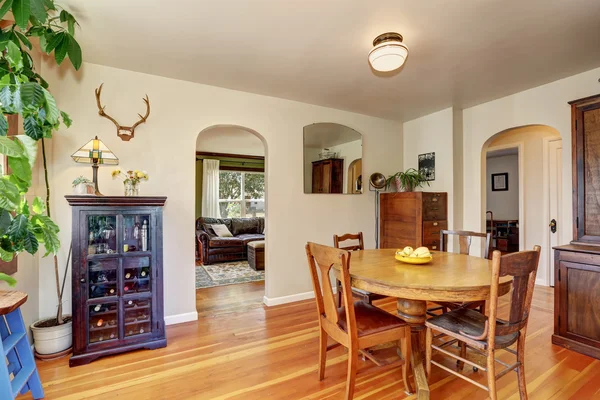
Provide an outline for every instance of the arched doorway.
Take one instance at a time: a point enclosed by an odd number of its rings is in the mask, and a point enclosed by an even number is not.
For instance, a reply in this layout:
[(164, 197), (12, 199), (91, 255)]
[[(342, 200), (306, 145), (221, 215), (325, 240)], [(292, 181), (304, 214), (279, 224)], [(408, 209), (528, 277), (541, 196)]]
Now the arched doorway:
[(233, 297), (246, 297), (250, 294), (249, 302), (262, 302), (266, 277), (265, 255), (267, 250), (265, 233), (267, 212), (267, 151), (265, 139), (258, 133), (250, 128), (234, 125), (214, 125), (201, 131), (197, 137), (195, 158), (196, 162), (196, 284), (197, 298), (202, 297), (199, 293), (212, 293), (225, 286), (215, 297), (223, 298), (223, 292)]
[[(556, 159), (562, 138), (557, 129), (544, 125), (528, 125), (504, 130), (495, 134), (483, 144), (481, 154), (481, 182), (482, 228), (491, 233), (494, 247), (503, 252), (509, 252), (530, 249), (535, 245), (541, 245), (543, 250), (538, 271), (538, 284), (550, 285), (553, 268), (553, 255), (551, 247), (559, 242), (559, 233), (550, 231), (549, 224), (552, 219), (559, 221), (558, 229), (563, 227), (560, 203), (562, 199), (559, 186), (562, 182), (561, 161)], [(552, 142), (554, 151), (550, 155)]]

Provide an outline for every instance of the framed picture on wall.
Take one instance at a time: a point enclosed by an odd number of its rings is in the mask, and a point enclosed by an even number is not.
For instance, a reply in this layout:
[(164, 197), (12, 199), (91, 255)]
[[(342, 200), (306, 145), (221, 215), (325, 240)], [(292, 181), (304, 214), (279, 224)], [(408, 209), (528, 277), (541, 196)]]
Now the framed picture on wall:
[(435, 181), (435, 152), (430, 152), (432, 153), (427, 153), (418, 155), (418, 170), (423, 177), (425, 181)]
[(491, 174), (492, 191), (507, 191), (509, 190), (508, 181), (508, 173), (499, 173), (497, 174)]

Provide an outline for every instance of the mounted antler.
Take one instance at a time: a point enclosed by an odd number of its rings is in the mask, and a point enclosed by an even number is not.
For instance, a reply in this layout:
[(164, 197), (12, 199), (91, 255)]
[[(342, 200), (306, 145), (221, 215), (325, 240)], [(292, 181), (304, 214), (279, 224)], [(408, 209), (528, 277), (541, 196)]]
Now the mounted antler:
[(126, 126), (122, 126), (113, 118), (105, 112), (105, 107), (101, 103), (101, 98), (100, 100), (103, 84), (101, 84), (99, 88), (95, 89), (95, 93), (96, 97), (97, 105), (99, 109), (99, 115), (108, 119), (114, 123), (117, 128), (117, 135), (124, 141), (128, 141), (134, 137), (134, 132), (136, 127), (140, 124), (145, 123), (150, 113), (150, 108), (149, 99), (147, 95), (143, 99), (146, 105), (147, 109), (146, 114), (143, 116), (139, 113), (140, 120), (135, 123), (130, 127)]

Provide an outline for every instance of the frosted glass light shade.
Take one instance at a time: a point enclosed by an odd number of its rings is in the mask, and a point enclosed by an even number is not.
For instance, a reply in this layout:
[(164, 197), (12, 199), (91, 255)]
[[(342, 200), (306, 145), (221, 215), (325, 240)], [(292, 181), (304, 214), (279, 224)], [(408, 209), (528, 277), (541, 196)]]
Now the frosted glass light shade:
[(373, 42), (373, 48), (370, 52), (368, 58), (371, 65), (374, 70), (383, 72), (387, 72), (395, 70), (401, 67), (405, 62), (408, 55), (408, 48), (403, 42), (403, 37), (399, 33), (393, 32), (387, 32), (376, 37)]

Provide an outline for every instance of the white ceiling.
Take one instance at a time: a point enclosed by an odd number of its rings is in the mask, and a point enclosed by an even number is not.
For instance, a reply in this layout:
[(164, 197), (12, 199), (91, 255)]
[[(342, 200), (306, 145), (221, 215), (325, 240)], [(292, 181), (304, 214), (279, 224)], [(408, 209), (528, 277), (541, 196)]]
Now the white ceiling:
[[(80, 35), (86, 61), (126, 69), (321, 105), (397, 120), (409, 120), (453, 105), (464, 108), (546, 83), (600, 66), (600, 0), (528, 0), (524, 1), (490, 0), (380, 0), (376, 2), (360, 0), (171, 0), (167, 2), (155, 0), (63, 0), (64, 4), (78, 16), (82, 27)], [(368, 66), (367, 55), (376, 36), (387, 31), (402, 33), (411, 53), (403, 70), (390, 76), (378, 76)]]
[(362, 139), (362, 135), (358, 132), (346, 126), (334, 123), (315, 123), (304, 127), (304, 147), (319, 149), (332, 147), (347, 143), (353, 142)]
[(206, 130), (200, 133), (197, 139), (196, 150), (206, 152), (234, 154), (241, 155), (264, 156), (265, 152), (263, 143), (259, 138), (250, 132), (244, 129), (236, 127), (214, 127)]

